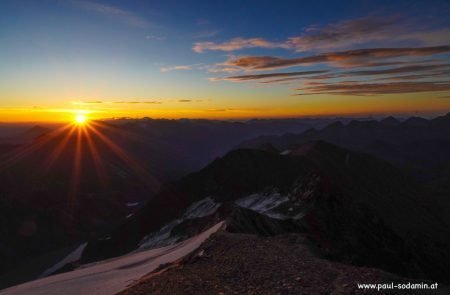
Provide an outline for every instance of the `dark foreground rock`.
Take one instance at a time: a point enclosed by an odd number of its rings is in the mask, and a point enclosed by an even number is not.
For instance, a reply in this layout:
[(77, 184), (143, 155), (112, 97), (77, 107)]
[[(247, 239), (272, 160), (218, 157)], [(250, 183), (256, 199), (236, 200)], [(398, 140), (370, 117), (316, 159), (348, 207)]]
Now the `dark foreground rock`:
[[(258, 237), (254, 235), (220, 232), (209, 239), (195, 252), (176, 264), (163, 266), (155, 272), (148, 275), (121, 293), (121, 295), (152, 294), (386, 294), (382, 292), (358, 289), (357, 283), (409, 282), (410, 281), (374, 268), (352, 266), (336, 262), (329, 261), (319, 257), (314, 249), (301, 234), (280, 235), (275, 237)], [(429, 294), (447, 294), (443, 287)], [(419, 293), (410, 292), (406, 294), (427, 294), (422, 289)]]

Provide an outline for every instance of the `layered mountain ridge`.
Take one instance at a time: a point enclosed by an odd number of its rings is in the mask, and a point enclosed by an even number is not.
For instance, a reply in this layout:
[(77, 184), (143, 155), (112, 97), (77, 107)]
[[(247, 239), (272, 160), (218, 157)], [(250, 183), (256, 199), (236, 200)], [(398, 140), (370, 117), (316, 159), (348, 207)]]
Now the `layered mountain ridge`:
[(311, 129), (301, 133), (289, 133), (279, 136), (262, 136), (242, 143), (236, 148), (255, 148), (264, 149), (269, 145), (281, 152), (294, 148), (299, 145), (312, 141), (321, 140), (354, 150), (365, 152), (386, 160), (403, 169), (407, 173), (422, 181), (427, 181), (438, 178), (450, 176), (450, 157), (447, 151), (450, 146), (450, 114), (431, 119), (427, 119), (416, 117), (412, 117), (402, 121), (389, 117), (380, 121), (371, 120), (367, 121), (353, 120), (347, 124), (340, 122), (332, 123), (322, 129)]
[[(147, 141), (148, 125), (143, 121), (126, 123), (122, 126), (99, 122), (95, 126), (110, 142), (94, 132), (90, 139), (98, 150), (110, 185), (102, 188), (94, 155), (90, 153), (77, 158), (77, 150), (91, 150), (88, 139), (83, 134), (81, 145), (77, 131), (66, 140), (67, 133), (42, 135), (32, 144), (3, 154), (0, 189), (5, 231), (0, 254), (7, 259), (3, 271), (14, 265), (22, 264), (28, 268), (25, 278), (21, 269), (0, 278), (2, 287), (41, 275), (44, 268), (25, 264), (37, 253), (46, 253), (66, 247), (65, 253), (77, 252), (72, 260), (41, 258), (48, 264), (57, 266), (45, 270), (45, 275), (76, 269), (79, 265), (175, 244), (197, 235), (224, 220), (227, 233), (275, 237), (292, 234), (308, 243), (320, 257), (350, 265), (374, 267), (406, 277), (448, 283), (450, 264), (450, 247), (449, 191), (446, 182), (448, 175), (448, 123), (450, 115), (430, 120), (414, 118), (404, 121), (390, 118), (380, 121), (333, 123), (322, 129), (255, 139), (244, 143), (238, 148), (214, 160), (207, 166), (176, 181), (166, 182), (172, 168), (158, 170), (175, 151), (161, 148), (169, 142)], [(67, 181), (73, 178), (75, 162), (82, 172), (77, 186)], [(56, 155), (52, 154), (64, 140), (67, 146)], [(53, 160), (49, 173), (44, 173), (49, 157)], [(183, 152), (170, 159), (183, 159)], [(19, 180), (27, 180), (28, 186), (20, 185)], [(74, 187), (77, 193), (68, 194)], [(71, 195), (74, 202), (66, 202)], [(131, 132), (136, 127), (140, 132)], [(180, 160), (177, 164), (189, 163)]]
[[(391, 165), (367, 155), (350, 151), (318, 140), (302, 146), (286, 155), (258, 150), (236, 150), (215, 161), (201, 171), (190, 175), (164, 190), (133, 216), (129, 218), (108, 237), (100, 241), (91, 241), (84, 252), (82, 261), (86, 262), (122, 254), (137, 248), (153, 247), (185, 238), (207, 228), (219, 220), (227, 219), (228, 231), (252, 233), (266, 236), (292, 232), (303, 233), (320, 248), (323, 256), (352, 264), (374, 266), (408, 276), (431, 278), (442, 281), (448, 278), (449, 261), (448, 244), (448, 226), (442, 217), (435, 214), (435, 205), (422, 196), (418, 187), (413, 180)], [(193, 215), (193, 208), (205, 208)]]
[[(62, 126), (4, 125), (0, 140), (0, 254), (0, 287), (37, 277), (45, 270), (71, 249), (80, 245), (90, 238), (100, 236), (116, 227), (119, 222), (131, 215), (156, 194), (164, 183), (178, 178), (188, 173), (199, 169), (243, 140), (258, 134), (280, 134), (286, 130), (304, 130), (313, 126), (326, 124), (334, 119), (306, 120), (255, 120), (247, 122), (234, 122), (207, 120), (160, 120), (146, 118), (105, 121), (92, 121), (84, 126)], [(19, 273), (28, 273), (24, 277)]]

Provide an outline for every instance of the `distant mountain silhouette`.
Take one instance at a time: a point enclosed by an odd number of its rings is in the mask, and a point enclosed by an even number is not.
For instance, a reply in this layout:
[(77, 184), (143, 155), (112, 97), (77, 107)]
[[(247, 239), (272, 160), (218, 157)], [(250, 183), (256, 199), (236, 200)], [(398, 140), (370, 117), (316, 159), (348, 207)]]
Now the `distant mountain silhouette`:
[[(44, 135), (52, 130), (51, 128), (45, 127), (38, 125), (28, 128), (24, 131), (16, 132), (11, 136), (11, 131), (7, 133), (9, 135), (5, 136), (0, 132), (0, 145), (6, 146), (7, 145), (12, 145), (27, 144), (33, 142), (37, 138)], [(20, 127), (17, 126), (13, 126), (12, 129)], [(0, 155), (2, 152), (0, 149)], [(26, 127), (22, 127), (22, 129)]]
[(52, 129), (38, 125), (36, 125), (26, 131), (20, 136), (31, 139), (34, 139), (44, 135), (50, 132), (51, 130)]
[(388, 117), (380, 121), (383, 124), (389, 126), (396, 126), (400, 124), (401, 123), (400, 120), (397, 119), (391, 116)]
[(302, 133), (294, 134), (289, 133), (281, 136), (263, 136), (242, 143), (237, 148), (263, 148), (269, 144), (281, 152), (310, 141), (323, 140), (344, 147), (359, 151), (366, 152), (391, 162), (417, 178), (425, 181), (450, 176), (450, 155), (447, 151), (450, 144), (450, 114), (429, 120), (417, 117), (412, 117), (402, 122), (392, 117), (379, 121), (360, 121), (354, 120), (346, 125), (340, 122), (333, 123), (320, 130), (311, 129)]

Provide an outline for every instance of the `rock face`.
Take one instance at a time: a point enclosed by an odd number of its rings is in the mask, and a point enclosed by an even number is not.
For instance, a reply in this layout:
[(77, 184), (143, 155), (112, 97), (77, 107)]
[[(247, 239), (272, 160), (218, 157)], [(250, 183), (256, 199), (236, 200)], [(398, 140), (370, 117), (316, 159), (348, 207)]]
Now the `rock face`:
[[(101, 241), (91, 241), (84, 252), (83, 261), (91, 261), (125, 253), (157, 237), (181, 239), (200, 231), (218, 220), (227, 219), (228, 231), (251, 233), (266, 236), (297, 232), (302, 233), (316, 246), (325, 257), (353, 264), (371, 266), (413, 277), (445, 281), (450, 277), (449, 228), (444, 218), (437, 213), (435, 205), (421, 195), (419, 188), (411, 179), (389, 164), (367, 155), (346, 150), (324, 142), (319, 141), (306, 144), (281, 155), (277, 153), (257, 150), (237, 150), (214, 162), (202, 170), (189, 176), (167, 188), (152, 200), (139, 212), (130, 218), (109, 236)], [(190, 215), (193, 204), (208, 204), (199, 207), (200, 211)]]
[[(370, 290), (358, 288), (358, 284), (381, 284), (391, 282), (401, 283), (416, 282), (411, 279), (405, 279), (376, 269), (365, 267), (358, 267), (324, 259), (317, 256), (317, 250), (300, 234), (279, 235), (275, 237), (262, 237), (246, 234), (234, 234), (219, 232), (203, 243), (197, 251), (174, 264), (166, 265), (144, 277), (119, 295), (170, 294), (306, 294), (384, 294), (383, 291)], [(412, 290), (407, 294), (445, 294), (450, 291), (440, 284), (438, 289), (428, 291), (420, 290)], [(392, 291), (387, 294), (398, 294)], [(403, 289), (399, 294), (405, 294)]]
[(229, 154), (222, 158), (218, 159), (202, 170), (186, 177), (180, 181), (164, 188), (161, 193), (151, 200), (138, 212), (129, 218), (122, 224), (106, 239), (91, 242), (86, 249), (84, 257), (84, 262), (101, 259), (126, 253), (136, 248), (144, 237), (185, 214), (186, 209), (191, 205), (206, 198), (211, 198), (214, 202), (222, 204), (215, 217), (203, 217), (203, 221), (213, 218), (222, 218), (231, 212), (234, 201), (240, 198), (272, 187), (287, 188), (295, 177), (302, 175), (310, 164), (306, 163), (305, 159), (299, 158), (293, 160), (277, 154), (255, 150), (241, 150)]

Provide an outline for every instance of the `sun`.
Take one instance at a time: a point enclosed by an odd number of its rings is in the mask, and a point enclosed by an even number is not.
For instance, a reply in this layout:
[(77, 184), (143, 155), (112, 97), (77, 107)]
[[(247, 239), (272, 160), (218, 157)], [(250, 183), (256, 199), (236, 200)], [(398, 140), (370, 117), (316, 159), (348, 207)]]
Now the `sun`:
[(86, 124), (87, 120), (88, 122), (88, 118), (85, 114), (79, 113), (75, 115), (75, 123), (78, 125), (82, 125)]

